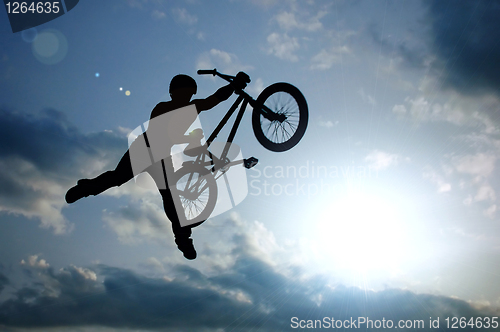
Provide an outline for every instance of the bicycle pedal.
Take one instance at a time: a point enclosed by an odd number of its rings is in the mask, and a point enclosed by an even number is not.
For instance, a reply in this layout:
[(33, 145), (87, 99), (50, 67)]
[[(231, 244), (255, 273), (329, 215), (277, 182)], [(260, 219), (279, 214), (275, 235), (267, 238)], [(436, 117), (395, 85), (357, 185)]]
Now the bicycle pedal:
[(244, 159), (244, 167), (248, 169), (249, 169), (257, 165), (258, 161), (259, 160), (254, 157), (251, 157), (247, 159)]

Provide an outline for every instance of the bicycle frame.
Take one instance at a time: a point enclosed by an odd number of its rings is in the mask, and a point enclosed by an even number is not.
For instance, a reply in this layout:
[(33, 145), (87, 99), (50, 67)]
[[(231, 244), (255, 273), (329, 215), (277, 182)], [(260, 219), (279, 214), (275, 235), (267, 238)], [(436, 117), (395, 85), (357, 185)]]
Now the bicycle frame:
[[(227, 159), (227, 154), (235, 136), (242, 119), (244, 113), (249, 103), (254, 109), (257, 109), (261, 112), (263, 116), (272, 121), (274, 120), (282, 122), (285, 120), (285, 116), (274, 112), (265, 105), (259, 105), (255, 99), (242, 90), (236, 90), (235, 93), (238, 94), (238, 97), (220, 122), (207, 140), (206, 143), (206, 147), (196, 158), (195, 163), (196, 163), (204, 167), (212, 166), (210, 171), (215, 174), (219, 170), (225, 167), (229, 167), (243, 163), (244, 159), (231, 162)], [(221, 154), (220, 158), (215, 157), (208, 149), (210, 145), (215, 139), (234, 113), (238, 107), (240, 105), (235, 121), (227, 139), (226, 144)], [(229, 82), (231, 84), (236, 77), (219, 73), (215, 70), (201, 70), (197, 72), (200, 74), (209, 74), (216, 75)], [(205, 156), (209, 157), (209, 161), (205, 161)]]
[[(214, 173), (224, 167), (229, 167), (244, 163), (243, 159), (231, 162), (228, 161), (227, 154), (235, 136), (240, 123), (249, 101), (245, 99), (245, 96), (240, 95), (236, 100), (215, 129), (207, 140), (206, 143), (206, 148), (199, 154), (197, 156), (194, 162), (204, 167), (211, 166), (211, 172)], [(230, 132), (224, 148), (221, 154), (220, 158), (218, 158), (211, 153), (208, 149), (211, 144), (215, 139), (234, 113), (241, 103), (240, 109)], [(205, 156), (209, 157), (209, 161), (205, 161)], [(247, 98), (252, 98), (246, 93)]]

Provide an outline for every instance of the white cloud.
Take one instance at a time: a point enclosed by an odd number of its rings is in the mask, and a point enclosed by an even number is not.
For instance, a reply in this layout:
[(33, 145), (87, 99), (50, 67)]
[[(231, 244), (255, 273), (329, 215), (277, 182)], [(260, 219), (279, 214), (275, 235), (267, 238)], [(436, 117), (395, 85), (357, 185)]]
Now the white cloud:
[(163, 12), (156, 9), (152, 12), (152, 17), (155, 19), (159, 20), (160, 19), (164, 19), (166, 16), (167, 15)]
[(302, 21), (297, 18), (295, 13), (291, 12), (284, 11), (276, 15), (274, 18), (282, 29), (288, 31), (288, 30), (297, 29), (309, 31), (316, 31), (322, 28), (323, 26), (320, 19), (328, 13), (324, 11), (320, 12), (315, 16), (308, 20), (305, 19)]
[(496, 156), (492, 154), (478, 153), (474, 155), (467, 155), (459, 157), (453, 157), (452, 161), (457, 171), (463, 173), (485, 177), (490, 175), (494, 169), (495, 162), (496, 160)]
[(416, 99), (410, 99), (409, 102), (410, 106), (409, 109), (409, 113), (412, 117), (414, 119), (423, 121), (426, 120), (430, 120), (431, 117), (430, 110), (431, 109), (430, 104), (424, 97), (420, 97)]
[(189, 25), (194, 25), (199, 20), (196, 16), (189, 13), (188, 12), (185, 8), (175, 8), (171, 10), (174, 16), (174, 17), (178, 22)]
[(161, 261), (154, 257), (151, 257), (147, 259), (145, 263), (141, 264), (142, 265), (146, 268), (152, 270), (156, 272), (157, 271), (164, 272), (165, 270), (165, 269)]
[(319, 120), (318, 122), (319, 126), (325, 127), (327, 128), (331, 128), (339, 123), (337, 122), (339, 121), (335, 121), (335, 123), (330, 120)]
[(405, 106), (403, 105), (395, 105), (392, 110), (392, 112), (399, 115), (403, 115), (407, 113), (407, 110)]
[(451, 159), (451, 165), (458, 174), (465, 175), (467, 179), (462, 179), (460, 182), (461, 189), (466, 189), (468, 186), (470, 191), (475, 189), (475, 194), (468, 193), (467, 197), (463, 201), (464, 205), (468, 206), (472, 206), (472, 203), (478, 203), (483, 202), (483, 206), (487, 203), (491, 204), (487, 209), (483, 210), (483, 213), (486, 217), (493, 218), (497, 208), (495, 203), (497, 198), (495, 190), (488, 180), (495, 168), (495, 163), (497, 158), (495, 154), (491, 153), (477, 153), (475, 154), (460, 156), (453, 156)]
[(8, 183), (4, 183), (5, 188), (11, 188), (12, 191), (10, 195), (0, 196), (0, 211), (4, 211), (16, 215), (22, 215), (29, 218), (35, 218), (39, 219), (43, 228), (52, 228), (56, 234), (63, 234), (71, 231), (74, 226), (62, 215), (61, 210), (66, 204), (63, 197), (67, 189), (64, 183), (60, 183), (55, 179), (47, 175), (34, 164), (29, 161), (16, 157), (4, 157), (0, 162), (0, 172), (5, 176)]
[(392, 154), (388, 153), (378, 150), (374, 150), (365, 157), (365, 161), (369, 163), (372, 168), (376, 170), (382, 170), (388, 168), (388, 167), (398, 165), (400, 158), (397, 154)]
[(50, 265), (43, 259), (39, 259), (39, 255), (33, 255), (28, 257), (28, 261), (21, 260), (20, 264), (22, 265), (26, 265), (32, 267), (40, 268), (44, 269), (49, 267)]
[(97, 276), (95, 272), (89, 269), (80, 267), (77, 267), (73, 265), (71, 265), (77, 273), (85, 279), (95, 281), (97, 280)]
[(496, 197), (494, 189), (488, 184), (484, 184), (479, 187), (479, 188), (475, 197), (474, 198), (475, 201), (484, 201), (486, 200), (495, 201)]
[(333, 47), (329, 49), (322, 49), (319, 53), (312, 57), (311, 61), (312, 63), (310, 67), (312, 69), (321, 70), (325, 70), (329, 69), (336, 63), (340, 63), (342, 59), (342, 54), (350, 54), (351, 50), (346, 46), (342, 46), (338, 47)]
[(438, 193), (440, 193), (447, 192), (451, 190), (451, 184), (449, 183), (440, 175), (430, 167), (426, 166), (424, 169), (423, 177), (426, 179), (430, 180), (430, 182), (436, 185)]
[(361, 88), (358, 92), (360, 95), (363, 101), (373, 106), (377, 104), (377, 103), (373, 96), (366, 94), (363, 88)]
[(272, 54), (281, 59), (286, 60), (293, 62), (297, 62), (299, 60), (298, 56), (293, 53), (300, 48), (297, 38), (293, 37), (290, 37), (286, 34), (281, 35), (277, 33), (272, 33), (267, 37), (267, 41), (269, 45), (268, 53)]
[(492, 204), (491, 206), (483, 211), (483, 214), (487, 217), (491, 219), (493, 219), (495, 217), (497, 209), (497, 205), (496, 204)]
[(128, 2), (129, 6), (133, 8), (137, 8), (141, 9), (143, 8), (143, 4), (147, 2), (147, 0), (128, 0)]
[[(67, 190), (76, 184), (77, 179), (88, 177), (93, 177), (106, 170), (114, 168), (119, 158), (126, 151), (122, 149), (125, 142), (123, 138), (110, 132), (103, 132), (85, 135), (81, 134), (65, 117), (64, 113), (51, 109), (46, 109), (38, 114), (28, 115), (0, 110), (0, 131), (6, 141), (10, 142), (11, 149), (0, 149), (0, 211), (39, 220), (41, 227), (52, 229), (57, 235), (70, 232), (74, 226), (62, 215), (63, 208), (67, 206), (64, 197)], [(51, 129), (47, 130), (48, 125)]]
[(498, 131), (495, 124), (490, 117), (491, 110), (500, 110), (500, 100), (491, 96), (473, 97), (469, 97), (450, 92), (444, 95), (441, 99), (445, 98), (443, 102), (432, 102), (424, 96), (420, 96), (413, 98), (407, 97), (404, 104), (394, 106), (392, 112), (401, 115), (408, 114), (414, 121), (423, 122), (448, 122), (460, 126), (480, 126), (482, 131), (486, 133), (495, 133)]
[(252, 78), (252, 82), (247, 86), (246, 91), (250, 93), (252, 96), (252, 93), (255, 97), (259, 95), (264, 89), (265, 87), (262, 78), (258, 77), (260, 78), (258, 78), (254, 80)]
[(105, 210), (102, 217), (105, 223), (117, 234), (120, 241), (124, 243), (131, 244), (140, 242), (144, 240), (154, 240), (163, 243), (167, 241), (170, 243), (173, 242), (173, 234), (171, 230), (171, 223), (166, 216), (163, 207), (160, 196), (158, 195), (154, 199), (146, 198), (136, 202), (132, 202), (126, 206), (122, 207), (117, 211), (109, 211)]
[(197, 69), (210, 69), (217, 68), (218, 71), (226, 74), (233, 75), (240, 71), (247, 71), (252, 69), (254, 67), (247, 65), (243, 65), (239, 60), (237, 56), (231, 53), (230, 53), (216, 49), (212, 49), (208, 52), (203, 52), (198, 58), (196, 66), (197, 66)]
[(281, 2), (279, 1), (281, 0), (251, 0), (252, 3), (263, 8), (268, 9)]

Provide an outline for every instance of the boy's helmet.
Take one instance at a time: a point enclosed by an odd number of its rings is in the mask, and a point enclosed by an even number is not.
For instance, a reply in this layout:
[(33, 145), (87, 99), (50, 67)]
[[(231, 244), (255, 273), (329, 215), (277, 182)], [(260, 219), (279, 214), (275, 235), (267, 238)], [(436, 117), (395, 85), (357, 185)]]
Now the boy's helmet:
[(181, 74), (180, 74), (173, 77), (170, 83), (169, 89), (169, 93), (172, 93), (172, 91), (183, 88), (190, 88), (194, 89), (194, 94), (196, 94), (197, 90), (197, 85), (195, 80), (191, 77), (187, 75)]

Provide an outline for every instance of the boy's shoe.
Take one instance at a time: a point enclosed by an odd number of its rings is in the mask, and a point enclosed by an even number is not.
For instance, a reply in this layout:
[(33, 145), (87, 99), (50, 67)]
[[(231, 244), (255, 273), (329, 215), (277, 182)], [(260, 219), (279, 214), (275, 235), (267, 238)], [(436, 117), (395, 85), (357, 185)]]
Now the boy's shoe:
[(77, 182), (77, 185), (69, 189), (66, 194), (65, 197), (66, 202), (69, 204), (73, 203), (81, 198), (89, 196), (91, 194), (90, 185), (89, 187), (90, 180), (86, 179), (82, 179)]
[(185, 239), (175, 239), (175, 243), (176, 243), (178, 248), (183, 254), (186, 259), (192, 260), (196, 258), (197, 254), (193, 244), (193, 240), (189, 238)]

